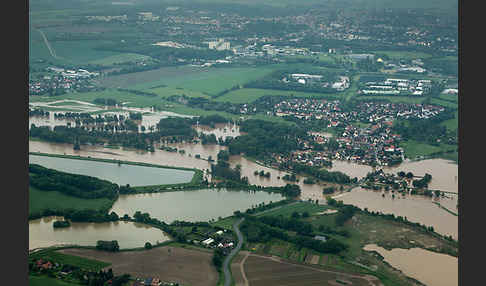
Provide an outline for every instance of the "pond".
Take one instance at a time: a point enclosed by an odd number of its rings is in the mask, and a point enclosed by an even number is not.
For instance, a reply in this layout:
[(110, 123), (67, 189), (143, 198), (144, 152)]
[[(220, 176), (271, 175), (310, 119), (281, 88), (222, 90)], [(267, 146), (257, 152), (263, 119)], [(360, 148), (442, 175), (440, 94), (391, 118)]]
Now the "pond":
[(110, 211), (114, 211), (121, 216), (125, 214), (132, 216), (136, 211), (147, 212), (153, 217), (170, 224), (173, 220), (196, 221), (207, 221), (233, 215), (233, 212), (237, 210), (244, 211), (253, 205), (257, 205), (263, 202), (267, 203), (274, 202), (284, 199), (284, 197), (277, 193), (238, 191), (230, 191), (223, 189), (201, 189), (203, 190), (139, 194), (133, 195), (120, 195)]
[(53, 157), (34, 155), (29, 155), (29, 163), (34, 163), (49, 168), (65, 172), (70, 173), (92, 176), (122, 185), (130, 184), (130, 186), (145, 186), (150, 185), (173, 184), (186, 183), (191, 181), (195, 172), (193, 171), (153, 167), (141, 166), (103, 162), (84, 160)]
[(121, 221), (115, 222), (93, 223), (79, 223), (73, 222), (70, 227), (64, 228), (53, 228), (53, 221), (64, 219), (61, 217), (55, 217), (51, 216), (29, 221), (29, 250), (42, 247), (47, 247), (56, 245), (71, 244), (86, 246), (96, 246), (97, 240), (117, 240), (121, 249), (135, 248), (144, 246), (147, 241), (154, 244), (163, 242), (170, 239), (165, 233), (159, 229), (138, 223)]

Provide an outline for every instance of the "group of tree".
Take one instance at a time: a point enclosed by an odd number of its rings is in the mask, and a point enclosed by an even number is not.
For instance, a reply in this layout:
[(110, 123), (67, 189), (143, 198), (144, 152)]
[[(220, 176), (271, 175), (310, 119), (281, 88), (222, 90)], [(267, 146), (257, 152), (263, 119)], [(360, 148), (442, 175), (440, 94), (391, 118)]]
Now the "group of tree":
[(118, 185), (105, 180), (102, 180), (94, 177), (67, 173), (48, 168), (35, 164), (29, 164), (29, 184), (38, 189), (44, 191), (57, 191), (67, 195), (88, 199), (107, 198), (113, 201), (118, 195)]
[(300, 247), (304, 247), (312, 249), (319, 252), (337, 254), (347, 249), (347, 245), (334, 238), (330, 238), (325, 242), (317, 240), (312, 237), (297, 234), (293, 236), (289, 235), (286, 231), (278, 227), (273, 227), (264, 223), (258, 219), (252, 216), (248, 216), (241, 226), (241, 230), (246, 236), (249, 242), (267, 242), (274, 238), (280, 239), (286, 241), (293, 243)]
[(307, 133), (295, 126), (286, 124), (269, 122), (268, 121), (251, 119), (243, 121), (240, 127), (240, 131), (248, 133), (237, 137), (229, 143), (229, 151), (231, 155), (235, 155), (243, 153), (248, 156), (256, 158), (264, 158), (273, 154), (286, 154), (294, 150), (298, 150), (300, 146), (299, 139), (307, 138)]
[(115, 106), (119, 104), (119, 102), (117, 100), (109, 98), (97, 98), (93, 100), (93, 103), (101, 105), (111, 106)]
[(113, 252), (115, 252), (119, 251), (119, 247), (118, 242), (117, 240), (108, 241), (98, 240), (96, 244), (96, 249), (101, 250)]
[(63, 228), (71, 226), (71, 223), (67, 220), (63, 220), (61, 221), (56, 221), (53, 223), (53, 227), (56, 228)]
[(418, 180), (414, 180), (412, 181), (412, 185), (417, 188), (424, 189), (422, 188), (427, 188), (432, 178), (432, 176), (431, 175), (426, 173), (422, 178)]
[(310, 166), (303, 164), (295, 162), (290, 162), (282, 164), (281, 163), (281, 167), (290, 169), (297, 173), (309, 175), (320, 180), (328, 182), (332, 182), (340, 184), (344, 184), (355, 183), (357, 182), (357, 178), (352, 179), (347, 175), (339, 171), (328, 171), (317, 166)]

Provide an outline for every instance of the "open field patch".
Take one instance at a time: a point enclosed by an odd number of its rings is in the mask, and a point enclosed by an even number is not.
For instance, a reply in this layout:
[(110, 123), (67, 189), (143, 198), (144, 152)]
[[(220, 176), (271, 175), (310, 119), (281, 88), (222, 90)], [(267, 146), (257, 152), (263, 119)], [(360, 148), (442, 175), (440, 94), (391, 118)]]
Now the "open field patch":
[(115, 275), (128, 273), (134, 277), (156, 277), (166, 281), (176, 281), (184, 285), (199, 286), (211, 286), (216, 285), (218, 278), (218, 274), (212, 263), (212, 253), (195, 250), (169, 246), (140, 251), (130, 251), (113, 253), (87, 249), (69, 249), (59, 250), (59, 252), (102, 261), (108, 262)]
[(44, 210), (49, 209), (73, 209), (77, 210), (88, 209), (92, 209), (96, 210), (107, 209), (113, 204), (109, 199), (105, 198), (91, 199), (84, 199), (66, 195), (56, 191), (42, 191), (30, 186), (29, 189), (29, 215), (35, 213), (40, 213)]
[(293, 204), (281, 206), (280, 208), (272, 209), (269, 211), (257, 214), (257, 216), (277, 216), (281, 215), (285, 217), (290, 217), (294, 211), (300, 214), (307, 211), (310, 215), (327, 210), (330, 207), (323, 205), (319, 205), (306, 202), (299, 202)]
[(336, 280), (347, 281), (352, 282), (347, 285), (379, 285), (379, 281), (375, 278), (370, 282), (361, 275), (325, 270), (321, 268), (287, 262), (287, 261), (264, 256), (250, 255), (245, 262), (244, 267), (246, 275), (250, 285), (255, 286), (263, 285), (267, 286), (272, 285), (335, 285)]
[(305, 92), (296, 91), (280, 90), (262, 89), (250, 88), (244, 88), (232, 91), (222, 96), (217, 98), (216, 100), (221, 102), (240, 103), (249, 103), (254, 101), (261, 97), (266, 96), (286, 96), (309, 97), (334, 98), (336, 99), (340, 97), (340, 94), (336, 93), (330, 94), (319, 93)]

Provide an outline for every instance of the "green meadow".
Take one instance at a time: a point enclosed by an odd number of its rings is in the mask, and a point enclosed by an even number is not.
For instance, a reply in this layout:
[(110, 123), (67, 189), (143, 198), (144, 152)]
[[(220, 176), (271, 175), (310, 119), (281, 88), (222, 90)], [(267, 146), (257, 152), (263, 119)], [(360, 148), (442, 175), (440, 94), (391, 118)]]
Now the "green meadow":
[(99, 210), (108, 208), (114, 203), (107, 198), (93, 199), (84, 199), (66, 195), (56, 191), (42, 191), (35, 188), (29, 185), (29, 214), (39, 213), (46, 209), (74, 209), (78, 210), (87, 209), (94, 209)]

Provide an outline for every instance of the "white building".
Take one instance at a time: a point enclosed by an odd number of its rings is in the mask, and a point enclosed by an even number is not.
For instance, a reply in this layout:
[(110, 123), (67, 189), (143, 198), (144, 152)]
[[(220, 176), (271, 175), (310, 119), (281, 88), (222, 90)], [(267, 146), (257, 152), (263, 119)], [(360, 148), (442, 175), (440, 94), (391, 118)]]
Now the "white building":
[(211, 244), (213, 241), (214, 243), (214, 239), (210, 238), (207, 239), (203, 241), (202, 240), (202, 244), (207, 246)]
[(230, 50), (230, 43), (228, 42), (226, 42), (222, 39), (217, 40), (219, 41), (214, 41), (208, 42), (208, 45), (209, 49), (215, 49), (220, 51), (223, 50)]

